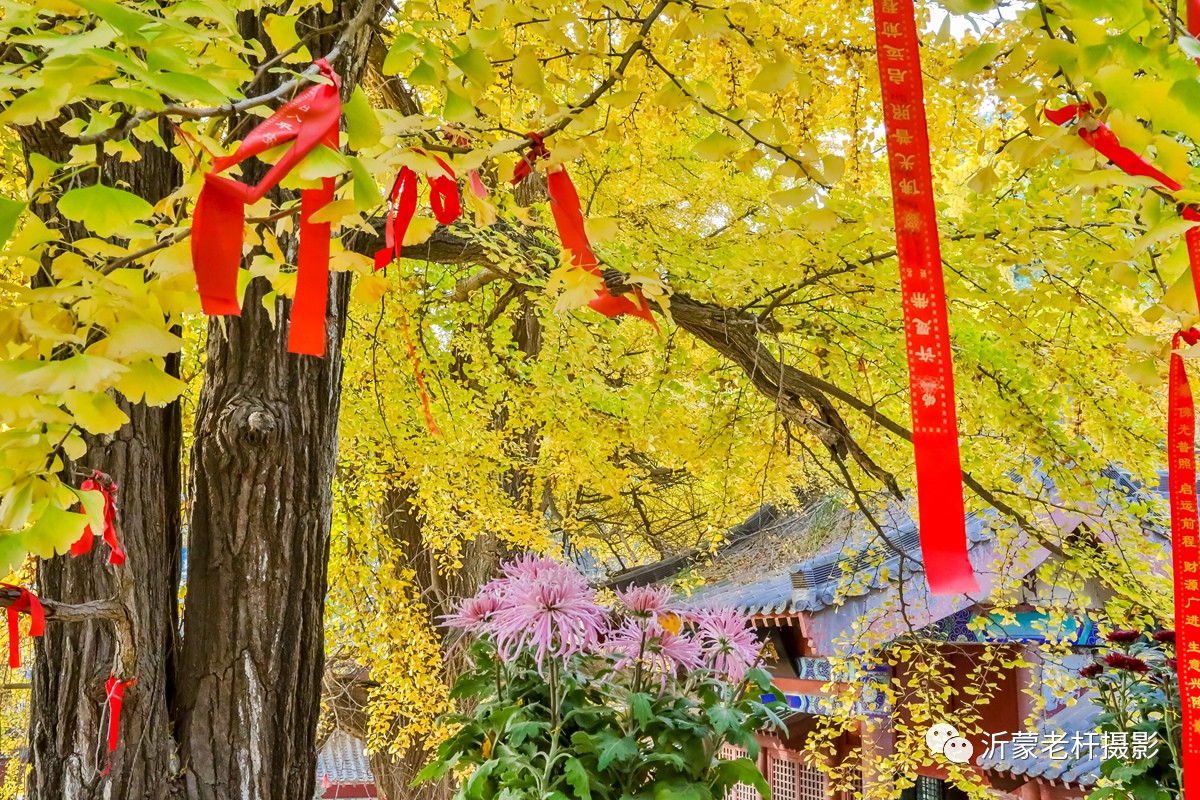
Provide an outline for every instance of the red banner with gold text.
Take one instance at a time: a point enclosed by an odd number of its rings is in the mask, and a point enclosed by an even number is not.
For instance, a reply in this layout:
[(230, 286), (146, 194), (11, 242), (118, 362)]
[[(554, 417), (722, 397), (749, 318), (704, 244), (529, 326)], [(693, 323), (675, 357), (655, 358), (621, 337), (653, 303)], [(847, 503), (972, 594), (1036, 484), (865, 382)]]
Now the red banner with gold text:
[(1193, 328), (1175, 334), (1170, 359), (1168, 429), (1169, 488), (1172, 524), (1177, 668), (1183, 716), (1182, 737), (1182, 756), (1185, 786), (1200, 780), (1200, 571), (1200, 554), (1196, 489), (1195, 442), (1195, 415), (1194, 404), (1183, 357), (1176, 351), (1182, 346), (1196, 344), (1200, 339), (1200, 332)]
[(964, 506), (946, 303), (932, 185), (915, 15), (912, 0), (874, 0), (875, 28), (890, 169), (905, 324), (917, 483), (920, 538), (927, 580), (933, 594), (953, 594), (978, 590), (967, 553)]

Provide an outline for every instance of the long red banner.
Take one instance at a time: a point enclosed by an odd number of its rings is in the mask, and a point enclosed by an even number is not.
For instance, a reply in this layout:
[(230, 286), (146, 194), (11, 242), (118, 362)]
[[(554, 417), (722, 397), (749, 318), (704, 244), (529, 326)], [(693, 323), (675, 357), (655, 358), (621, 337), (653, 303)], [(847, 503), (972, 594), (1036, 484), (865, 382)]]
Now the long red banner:
[[(1200, 333), (1194, 328), (1174, 334), (1169, 371), (1168, 450), (1169, 484), (1173, 553), (1177, 667), (1183, 717), (1182, 754), (1185, 782), (1190, 774), (1193, 785), (1200, 777), (1200, 584), (1196, 494), (1194, 403), (1183, 358), (1176, 352), (1182, 344), (1193, 345), (1200, 341)], [(1075, 130), (1080, 137), (1115, 166), (1130, 175), (1154, 178), (1169, 192), (1180, 192), (1182, 184), (1159, 170), (1137, 153), (1122, 145), (1114, 132), (1104, 123), (1093, 116), (1091, 105), (1081, 103), (1044, 111), (1047, 119), (1060, 126), (1075, 122)], [(1185, 238), (1194, 290), (1200, 304), (1200, 225), (1186, 230)], [(1194, 35), (1200, 19), (1200, 0), (1189, 0), (1189, 28)], [(1200, 212), (1185, 206), (1180, 213), (1185, 220), (1200, 221)]]
[(947, 312), (931, 174), (915, 14), (912, 0), (874, 0), (875, 28), (890, 169), (905, 324), (917, 483), (920, 538), (927, 580), (933, 594), (955, 594), (979, 590), (967, 553), (964, 506)]
[(1193, 345), (1200, 341), (1200, 332), (1194, 328), (1174, 334), (1169, 373), (1168, 450), (1169, 486), (1172, 525), (1177, 667), (1183, 717), (1181, 754), (1185, 785), (1184, 797), (1188, 796), (1186, 784), (1193, 785), (1192, 797), (1196, 795), (1194, 784), (1200, 776), (1200, 674), (1200, 557), (1196, 487), (1194, 403), (1183, 358), (1177, 351), (1181, 345)]

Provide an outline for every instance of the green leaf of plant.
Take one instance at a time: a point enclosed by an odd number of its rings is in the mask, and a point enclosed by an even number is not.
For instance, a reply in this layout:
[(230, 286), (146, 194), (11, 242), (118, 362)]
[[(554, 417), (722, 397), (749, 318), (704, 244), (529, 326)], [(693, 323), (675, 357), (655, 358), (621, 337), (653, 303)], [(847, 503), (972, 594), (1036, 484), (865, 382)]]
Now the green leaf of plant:
[(690, 781), (660, 781), (655, 783), (653, 791), (655, 800), (711, 800), (712, 794), (707, 788), (701, 784)]
[(128, 370), (119, 376), (114, 387), (132, 402), (143, 402), (151, 406), (163, 406), (179, 397), (186, 386), (181, 380), (168, 374), (151, 362), (147, 361), (139, 361), (128, 365)]
[(779, 92), (795, 79), (796, 75), (795, 67), (791, 59), (784, 56), (776, 60), (764, 64), (749, 86), (751, 90), (767, 93), (774, 93)]
[(591, 800), (590, 778), (587, 771), (583, 764), (576, 757), (569, 757), (564, 765), (564, 775), (567, 782), (574, 791), (576, 797), (580, 800)]
[(765, 798), (767, 792), (766, 783), (755, 761), (746, 758), (719, 761), (716, 769), (718, 786), (727, 787), (740, 783), (753, 786), (761, 792)]
[(15, 228), (16, 223), (27, 204), (23, 202), (12, 200), (6, 197), (0, 196), (0, 249), (4, 246)]
[(347, 157), (353, 178), (353, 191), (356, 207), (361, 212), (368, 212), (376, 208), (384, 201), (379, 188), (370, 172), (360, 159), (350, 156)]
[(112, 187), (97, 184), (92, 186), (73, 189), (65, 193), (59, 201), (58, 210), (67, 218), (81, 223), (100, 236), (107, 237), (129, 233), (128, 229), (138, 221), (152, 215), (154, 209), (147, 201), (132, 193)]
[[(282, 53), (292, 48), (300, 42), (300, 38), (296, 31), (297, 17), (272, 14), (265, 18), (263, 26), (276, 50)], [(285, 58), (285, 62), (305, 62), (313, 60), (306, 46), (301, 47)]]
[(719, 131), (715, 131), (696, 145), (694, 150), (697, 157), (708, 161), (718, 161), (730, 158), (737, 152), (738, 144), (734, 139)]
[(155, 21), (153, 17), (132, 11), (108, 0), (75, 0), (76, 4), (98, 17), (122, 33), (134, 40), (143, 41), (143, 34), (148, 26), (152, 26)]
[(129, 417), (120, 408), (109, 394), (102, 392), (86, 392), (70, 391), (64, 394), (64, 402), (80, 427), (93, 434), (108, 434), (117, 432), (129, 421)]
[(458, 66), (469, 81), (482, 88), (488, 86), (494, 79), (494, 71), (491, 63), (480, 48), (468, 47), (462, 54), (452, 58), (453, 63)]
[(638, 747), (635, 741), (627, 738), (614, 738), (601, 748), (597, 763), (599, 769), (604, 770), (615, 761), (621, 761), (638, 756)]
[(410, 784), (413, 788), (424, 782), (439, 780), (451, 770), (460, 758), (460, 754), (456, 753), (448, 759), (432, 761), (419, 771)]
[(450, 87), (447, 87), (447, 96), (443, 112), (444, 118), (451, 122), (457, 122), (465, 124), (470, 124), (476, 121), (476, 111), (475, 106), (469, 99)]
[(995, 58), (1000, 49), (1000, 45), (995, 42), (984, 42), (966, 53), (952, 70), (952, 75), (959, 80), (969, 80), (976, 75)]
[(652, 721), (654, 717), (652, 706), (652, 701), (649, 695), (645, 693), (635, 693), (629, 696), (629, 707), (635, 720), (644, 725)]
[(346, 120), (349, 147), (353, 150), (358, 151), (378, 143), (382, 134), (380, 123), (369, 101), (361, 87), (356, 87), (350, 99), (343, 107)]
[(218, 106), (229, 103), (229, 98), (212, 84), (204, 79), (192, 74), (176, 72), (158, 72), (145, 75), (147, 83), (161, 93), (181, 101), (193, 100), (210, 105)]
[(395, 75), (407, 70), (420, 54), (418, 37), (408, 33), (398, 33), (395, 38), (385, 58), (381, 68), (383, 75), (388, 76)]

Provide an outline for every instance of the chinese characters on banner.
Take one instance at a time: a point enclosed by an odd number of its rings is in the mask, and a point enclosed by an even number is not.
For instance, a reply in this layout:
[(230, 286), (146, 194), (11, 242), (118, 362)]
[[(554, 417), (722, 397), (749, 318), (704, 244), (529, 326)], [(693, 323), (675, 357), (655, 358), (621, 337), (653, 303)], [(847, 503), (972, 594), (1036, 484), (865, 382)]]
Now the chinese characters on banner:
[(913, 0), (874, 0), (875, 27), (890, 169), (905, 326), (917, 484), (921, 548), (929, 587), (934, 594), (952, 594), (977, 591), (978, 587), (967, 555), (964, 509), (946, 303), (931, 177), (928, 141)]
[(1193, 328), (1175, 334), (1170, 357), (1168, 431), (1169, 486), (1173, 542), (1177, 670), (1181, 696), (1183, 723), (1181, 738), (1185, 796), (1189, 784), (1196, 796), (1195, 786), (1200, 777), (1200, 582), (1197, 566), (1200, 561), (1200, 550), (1198, 546), (1195, 451), (1195, 409), (1183, 358), (1177, 351), (1182, 346), (1196, 344), (1200, 339), (1200, 332)]
[[(1168, 431), (1169, 488), (1172, 523), (1177, 665), (1183, 713), (1183, 760), (1185, 785), (1189, 778), (1194, 784), (1200, 775), (1200, 576), (1197, 572), (1200, 551), (1197, 547), (1197, 516), (1195, 483), (1194, 406), (1183, 357), (1173, 351), (1170, 357)], [(1059, 126), (1074, 123), (1077, 134), (1116, 167), (1130, 175), (1152, 177), (1171, 193), (1183, 190), (1182, 184), (1159, 170), (1135, 152), (1123, 146), (1109, 127), (1094, 117), (1090, 105), (1083, 103), (1045, 110), (1046, 119)], [(1195, 292), (1200, 303), (1200, 225), (1186, 230), (1185, 241)], [(1200, 332), (1193, 329), (1175, 334), (1172, 350), (1200, 342)], [(1189, 27), (1200, 21), (1200, 0), (1189, 0)], [(1183, 207), (1181, 217), (1192, 222), (1200, 221), (1200, 213), (1191, 207)]]

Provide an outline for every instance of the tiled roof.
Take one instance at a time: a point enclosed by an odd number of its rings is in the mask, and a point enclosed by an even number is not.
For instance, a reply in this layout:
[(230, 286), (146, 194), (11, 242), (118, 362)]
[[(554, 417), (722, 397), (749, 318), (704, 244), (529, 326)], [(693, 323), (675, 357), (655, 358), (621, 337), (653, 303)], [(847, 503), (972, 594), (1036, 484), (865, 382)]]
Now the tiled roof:
[(340, 730), (335, 730), (318, 753), (316, 773), (319, 797), (321, 796), (323, 784), (375, 784), (364, 742)]
[[(805, 561), (781, 564), (768, 553), (757, 569), (700, 587), (692, 594), (688, 604), (698, 607), (732, 606), (749, 615), (770, 615), (820, 611), (834, 603), (838, 596), (863, 596), (888, 585), (887, 575), (899, 575), (900, 555), (892, 554), (884, 559), (881, 570), (871, 549), (882, 551), (887, 547), (877, 541), (873, 549), (869, 536), (860, 536), (859, 548), (848, 555), (840, 548)], [(919, 533), (909, 514), (896, 510), (890, 523), (883, 526), (888, 539), (907, 554), (919, 557)], [(972, 551), (993, 538), (987, 526), (990, 518), (980, 514), (970, 514), (967, 519), (968, 542)], [(747, 574), (757, 574), (762, 577), (747, 581)]]

